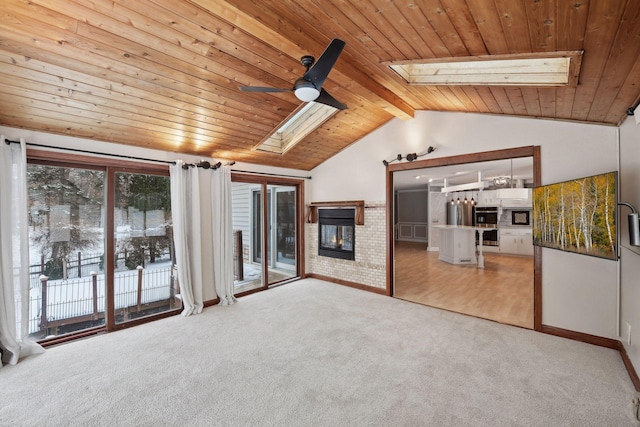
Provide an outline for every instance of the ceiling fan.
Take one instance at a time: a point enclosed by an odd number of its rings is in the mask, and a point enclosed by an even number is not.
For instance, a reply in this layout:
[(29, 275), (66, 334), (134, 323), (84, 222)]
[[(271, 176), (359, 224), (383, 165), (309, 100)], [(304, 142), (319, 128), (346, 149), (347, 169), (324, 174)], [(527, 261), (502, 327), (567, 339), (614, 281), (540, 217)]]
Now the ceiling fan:
[(303, 76), (297, 79), (291, 89), (251, 86), (241, 86), (240, 89), (246, 92), (293, 92), (300, 101), (309, 102), (313, 101), (334, 107), (340, 110), (347, 109), (347, 106), (334, 98), (325, 90), (322, 87), (323, 84), (346, 44), (343, 40), (333, 39), (316, 62), (313, 56), (307, 55), (303, 56), (300, 61), (307, 70)]

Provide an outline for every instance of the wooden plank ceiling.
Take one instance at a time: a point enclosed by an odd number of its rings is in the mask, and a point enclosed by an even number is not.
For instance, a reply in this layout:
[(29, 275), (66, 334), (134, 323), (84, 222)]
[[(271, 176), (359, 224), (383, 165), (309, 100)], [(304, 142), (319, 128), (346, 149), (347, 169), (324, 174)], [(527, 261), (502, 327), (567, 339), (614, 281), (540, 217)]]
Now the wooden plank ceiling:
[[(460, 111), (535, 117), (619, 125), (640, 95), (640, 0), (379, 0), (30, 0), (2, 0), (0, 26), (0, 121), (2, 125), (231, 160), (309, 170), (393, 118), (410, 119), (416, 110)], [(554, 88), (409, 86), (383, 63), (389, 61), (572, 50), (584, 50), (578, 87)], [(241, 84), (288, 88), (305, 72), (298, 59), (307, 53), (318, 57), (333, 37), (343, 39), (347, 45), (323, 87), (350, 108), (337, 114), (284, 155), (251, 150), (301, 103), (290, 93), (248, 93), (237, 90)]]

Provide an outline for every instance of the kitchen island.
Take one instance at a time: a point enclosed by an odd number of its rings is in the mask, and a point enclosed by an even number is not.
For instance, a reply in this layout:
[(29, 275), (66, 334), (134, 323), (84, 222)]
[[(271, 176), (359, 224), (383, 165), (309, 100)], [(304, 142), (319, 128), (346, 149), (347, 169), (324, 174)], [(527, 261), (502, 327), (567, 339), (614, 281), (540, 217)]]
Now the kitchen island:
[[(482, 253), (483, 235), (484, 231), (493, 231), (497, 228), (456, 225), (437, 225), (433, 227), (440, 229), (440, 245), (439, 260), (453, 264), (477, 264), (477, 268), (484, 268), (484, 258)], [(476, 257), (476, 238), (475, 240), (476, 231), (480, 232), (479, 233), (478, 252)]]

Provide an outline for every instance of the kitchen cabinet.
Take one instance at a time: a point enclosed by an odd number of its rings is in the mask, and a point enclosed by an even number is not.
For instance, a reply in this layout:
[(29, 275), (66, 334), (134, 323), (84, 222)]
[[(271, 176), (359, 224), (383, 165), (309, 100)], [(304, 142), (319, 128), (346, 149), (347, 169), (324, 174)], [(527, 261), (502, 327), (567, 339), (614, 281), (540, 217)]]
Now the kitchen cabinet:
[(477, 247), (477, 257), (476, 254), (476, 232), (483, 236), (485, 232), (495, 230), (493, 228), (469, 226), (447, 225), (440, 225), (435, 227), (440, 230), (441, 237), (440, 237), (439, 260), (453, 264), (477, 264), (477, 268), (484, 268), (484, 258), (483, 254), (482, 237)]
[(499, 241), (500, 253), (522, 255), (533, 255), (534, 251), (532, 239), (532, 233), (530, 228), (524, 229), (503, 229), (499, 230)]
[(497, 196), (497, 190), (485, 190), (478, 193), (478, 197), (477, 206), (498, 206), (500, 201)]
[(472, 227), (449, 225), (447, 226), (438, 226), (441, 235), (440, 243), (439, 260), (453, 264), (477, 264), (475, 238), (475, 231)]

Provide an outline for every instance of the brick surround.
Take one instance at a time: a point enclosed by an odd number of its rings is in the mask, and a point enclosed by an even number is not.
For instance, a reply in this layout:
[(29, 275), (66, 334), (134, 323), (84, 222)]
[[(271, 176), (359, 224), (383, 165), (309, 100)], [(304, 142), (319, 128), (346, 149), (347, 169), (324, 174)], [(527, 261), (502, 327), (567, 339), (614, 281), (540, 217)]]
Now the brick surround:
[(318, 223), (306, 224), (306, 234), (309, 244), (309, 260), (308, 273), (314, 274), (381, 289), (386, 289), (386, 205), (382, 203), (366, 204), (364, 225), (357, 225), (355, 231), (355, 261), (318, 256)]

